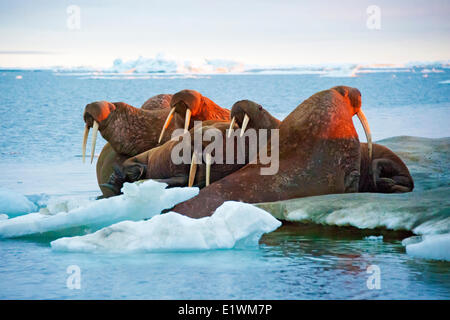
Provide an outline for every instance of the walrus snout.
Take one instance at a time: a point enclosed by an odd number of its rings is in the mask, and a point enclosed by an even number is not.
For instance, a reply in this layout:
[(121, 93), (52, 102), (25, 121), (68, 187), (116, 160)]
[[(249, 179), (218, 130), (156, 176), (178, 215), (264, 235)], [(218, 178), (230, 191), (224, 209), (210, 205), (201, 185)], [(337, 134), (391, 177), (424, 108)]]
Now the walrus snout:
[(97, 101), (99, 102), (94, 102), (86, 105), (83, 116), (85, 122), (91, 127), (93, 126), (93, 121), (95, 121), (99, 123), (106, 119), (107, 119), (111, 112), (115, 110), (117, 108), (114, 104), (107, 101)]

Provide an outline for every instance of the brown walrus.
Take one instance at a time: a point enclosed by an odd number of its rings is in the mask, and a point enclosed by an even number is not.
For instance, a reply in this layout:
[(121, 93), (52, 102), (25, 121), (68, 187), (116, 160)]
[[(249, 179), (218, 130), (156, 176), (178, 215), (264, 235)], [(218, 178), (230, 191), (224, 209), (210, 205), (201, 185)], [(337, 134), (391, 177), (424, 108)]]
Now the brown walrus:
[[(86, 124), (83, 142), (83, 162), (84, 160), (87, 140), (90, 127), (94, 128), (93, 132), (91, 161), (92, 163), (98, 129), (108, 142), (104, 147), (97, 162), (97, 180), (104, 197), (113, 196), (110, 190), (100, 186), (107, 182), (113, 171), (113, 164), (120, 164), (127, 158), (144, 152), (156, 146), (169, 140), (172, 133), (176, 128), (182, 128), (183, 120), (179, 119), (184, 106), (196, 111), (193, 120), (224, 119), (229, 119), (229, 111), (218, 106), (211, 100), (192, 90), (183, 90), (173, 96), (169, 94), (160, 94), (150, 98), (138, 109), (124, 103), (110, 103), (105, 101), (95, 102), (87, 105), (83, 116)], [(170, 110), (172, 100), (175, 95), (175, 102), (172, 107), (178, 109), (173, 123), (167, 120), (172, 118)], [(168, 133), (165, 137), (157, 135), (163, 124)]]
[(186, 132), (193, 127), (193, 121), (200, 121), (212, 120), (223, 121), (230, 121), (230, 111), (219, 106), (213, 101), (194, 90), (188, 90), (186, 89), (175, 93), (172, 98), (170, 104), (171, 109), (163, 126), (160, 134), (159, 141), (163, 141), (164, 134), (168, 126), (172, 123), (172, 119), (174, 118), (175, 126), (178, 128), (184, 128)]
[[(170, 112), (169, 105), (172, 96), (167, 94), (155, 96), (146, 101), (140, 110), (123, 102), (117, 102), (113, 103), (106, 101), (100, 101), (91, 103), (86, 106), (84, 112), (83, 117), (86, 124), (83, 141), (83, 162), (84, 160), (87, 140), (90, 128), (93, 128), (91, 158), (91, 164), (95, 151), (95, 147), (97, 134), (97, 130), (118, 154), (132, 156), (145, 151), (157, 145), (159, 129), (162, 125)], [(173, 131), (176, 127), (170, 126), (168, 130)], [(168, 136), (165, 141), (169, 140)]]
[[(98, 129), (108, 142), (103, 148), (99, 156), (96, 167), (97, 179), (99, 186), (108, 180), (113, 171), (113, 165), (117, 163), (121, 163), (128, 158), (151, 148), (157, 145), (157, 141), (159, 129), (162, 125), (170, 109), (171, 94), (159, 94), (148, 99), (139, 109), (123, 103), (110, 103), (105, 101), (95, 102), (87, 105), (84, 112), (83, 117), (86, 123), (83, 141), (83, 163), (85, 156), (86, 145), (90, 127), (94, 127), (92, 138), (91, 163), (94, 155), (97, 133)], [(108, 197), (113, 195), (109, 189), (100, 187), (103, 197)], [(173, 125), (167, 128), (170, 133), (176, 128)], [(134, 137), (137, 137), (136, 144), (134, 142)]]
[(271, 114), (260, 105), (250, 100), (242, 100), (235, 103), (232, 107), (230, 116), (232, 125), (236, 122), (241, 129), (241, 133), (245, 132), (247, 126), (256, 129), (254, 130), (265, 129), (275, 129), (279, 127), (282, 122), (271, 115)]
[[(268, 175), (261, 175), (262, 164), (250, 164), (201, 190), (197, 196), (174, 207), (173, 211), (192, 217), (198, 218), (211, 215), (224, 201), (231, 200), (253, 203), (275, 201), (310, 196), (336, 193), (357, 192), (359, 183), (360, 143), (352, 121), (353, 116), (357, 114), (362, 123), (369, 141), (371, 142), (370, 130), (366, 119), (361, 109), (361, 95), (358, 89), (344, 86), (339, 86), (315, 94), (303, 102), (280, 123), (279, 130), (279, 169), (276, 174)], [(274, 151), (274, 144), (269, 152)], [(369, 154), (371, 149), (369, 144)]]
[[(375, 143), (372, 144), (372, 160), (370, 163), (367, 143), (360, 143), (361, 153), (360, 176), (358, 192), (365, 192), (392, 193), (411, 192), (414, 187), (413, 179), (406, 165), (393, 151), (386, 147)], [(263, 129), (270, 129), (277, 128), (281, 122), (275, 118), (261, 106), (254, 102), (247, 100), (243, 100), (241, 104), (235, 104), (231, 111), (232, 123), (236, 118), (236, 123), (244, 130), (247, 123), (250, 123), (252, 127)]]

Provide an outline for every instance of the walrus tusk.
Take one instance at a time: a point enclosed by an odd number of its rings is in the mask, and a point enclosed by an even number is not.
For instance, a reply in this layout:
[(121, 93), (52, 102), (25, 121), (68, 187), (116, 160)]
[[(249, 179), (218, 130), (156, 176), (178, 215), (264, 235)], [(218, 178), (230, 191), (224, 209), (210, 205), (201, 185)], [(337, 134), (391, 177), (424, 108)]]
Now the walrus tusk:
[(175, 107), (173, 107), (170, 111), (168, 115), (161, 131), (160, 137), (159, 138), (158, 143), (160, 143), (163, 137), (165, 131), (169, 125), (173, 117), (173, 114), (175, 110)]
[(247, 126), (250, 119), (248, 115), (246, 113), (243, 120), (241, 131), (240, 133), (240, 137), (242, 137), (245, 131)]
[(232, 129), (235, 123), (235, 117), (233, 117), (231, 121), (230, 126), (228, 130), (228, 136), (226, 137), (230, 138)]
[(210, 178), (211, 160), (211, 155), (210, 153), (206, 153), (206, 182), (206, 186), (209, 186), (210, 182)]
[(188, 187), (192, 187), (194, 182), (195, 177), (197, 168), (196, 157), (196, 153), (194, 152), (192, 156), (191, 164), (190, 168), (188, 184)]
[(99, 126), (98, 122), (94, 120), (93, 127), (92, 141), (91, 154), (91, 164), (92, 164), (95, 152), (95, 150), (97, 135)]
[(186, 132), (188, 131), (191, 117), (191, 110), (189, 109), (187, 109), (186, 112), (185, 124), (184, 131)]
[(369, 163), (373, 162), (372, 161), (372, 138), (370, 128), (366, 117), (362, 110), (360, 110), (357, 114), (358, 117), (364, 129), (367, 140), (368, 149), (369, 159)]
[(86, 124), (83, 137), (82, 150), (82, 160), (84, 164), (85, 162), (86, 149), (87, 141), (88, 137), (90, 128)]

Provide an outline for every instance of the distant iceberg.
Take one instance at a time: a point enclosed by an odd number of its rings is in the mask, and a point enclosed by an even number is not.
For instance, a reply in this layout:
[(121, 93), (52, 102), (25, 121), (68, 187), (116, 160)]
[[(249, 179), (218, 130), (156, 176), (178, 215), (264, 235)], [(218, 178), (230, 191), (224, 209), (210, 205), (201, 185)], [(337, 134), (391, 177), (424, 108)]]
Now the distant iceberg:
[[(111, 67), (102, 69), (85, 67), (69, 68), (54, 68), (53, 71), (57, 73), (94, 73), (92, 76), (96, 78), (103, 78), (111, 74), (115, 77), (123, 77), (127, 79), (143, 79), (142, 75), (155, 74), (165, 75), (182, 74), (297, 74), (317, 74), (324, 77), (354, 77), (364, 73), (393, 72), (393, 73), (404, 72), (413, 72), (432, 73), (442, 73), (444, 69), (448, 68), (448, 62), (432, 62), (426, 63), (422, 62), (403, 64), (367, 64), (345, 63), (337, 63), (302, 65), (277, 65), (267, 66), (252, 64), (247, 64), (242, 62), (226, 59), (200, 59), (195, 61), (191, 60), (179, 60), (170, 58), (163, 54), (158, 54), (154, 57), (147, 58), (141, 56), (136, 59), (126, 60), (119, 58), (115, 59)], [(129, 78), (131, 75), (137, 77)]]
[(123, 74), (138, 73), (156, 73), (183, 74), (187, 73), (202, 74), (229, 73), (239, 73), (244, 71), (244, 64), (235, 61), (222, 59), (204, 59), (197, 61), (178, 61), (174, 59), (166, 58), (163, 54), (159, 54), (153, 58), (145, 58), (141, 56), (135, 60), (124, 61), (121, 59), (114, 60), (112, 67), (104, 70), (104, 72), (125, 73)]

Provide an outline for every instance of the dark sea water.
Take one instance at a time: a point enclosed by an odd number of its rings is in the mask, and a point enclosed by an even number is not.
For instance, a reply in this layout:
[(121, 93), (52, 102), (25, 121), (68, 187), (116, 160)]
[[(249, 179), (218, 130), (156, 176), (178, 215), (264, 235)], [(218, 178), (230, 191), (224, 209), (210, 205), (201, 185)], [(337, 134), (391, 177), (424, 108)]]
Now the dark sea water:
[[(263, 236), (256, 248), (178, 252), (116, 253), (83, 253), (54, 251), (49, 244), (59, 236), (47, 234), (0, 240), (0, 299), (7, 299), (362, 299), (450, 299), (450, 262), (427, 259), (427, 254), (408, 254), (401, 240), (417, 234), (450, 234), (450, 70), (444, 69), (440, 73), (404, 72), (362, 73), (355, 77), (324, 77), (319, 75), (261, 74), (186, 76), (100, 76), (91, 73), (79, 74), (21, 71), (0, 71), (0, 215), (16, 204), (1, 195), (5, 190), (24, 195), (39, 208), (58, 201), (88, 201), (99, 195), (95, 174), (95, 165), (81, 164), (81, 143), (84, 126), (82, 115), (85, 104), (98, 100), (123, 101), (139, 108), (150, 96), (161, 93), (172, 93), (187, 88), (197, 90), (220, 105), (229, 109), (236, 100), (251, 99), (261, 104), (281, 120), (301, 102), (316, 92), (338, 85), (356, 86), (362, 93), (363, 108), (370, 123), (374, 139), (396, 151), (408, 165), (415, 180), (416, 187), (413, 193), (404, 195), (355, 195), (309, 198), (299, 205), (300, 210), (292, 214), (291, 221), (275, 231)], [(69, 265), (78, 265), (81, 271), (81, 288), (72, 290), (66, 286)], [(371, 274), (366, 271), (373, 264), (380, 269), (380, 289), (369, 289), (367, 282)], [(450, 245), (448, 241), (438, 245), (450, 258)], [(98, 138), (97, 153), (101, 150), (105, 140)], [(362, 141), (364, 136), (361, 126), (355, 122)], [(433, 243), (427, 253), (437, 248)]]

